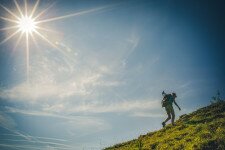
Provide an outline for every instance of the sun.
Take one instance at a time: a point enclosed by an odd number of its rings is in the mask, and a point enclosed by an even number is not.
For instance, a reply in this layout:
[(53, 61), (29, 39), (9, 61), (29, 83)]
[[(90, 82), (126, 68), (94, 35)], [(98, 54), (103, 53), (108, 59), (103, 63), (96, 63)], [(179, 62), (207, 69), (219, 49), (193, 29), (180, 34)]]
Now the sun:
[(18, 26), (19, 30), (23, 33), (30, 34), (34, 32), (37, 28), (37, 27), (36, 23), (37, 24), (33, 18), (27, 16), (23, 16), (23, 17), (19, 19)]
[[(8, 35), (4, 40), (0, 42), (0, 44), (2, 44), (6, 42), (16, 36), (18, 36), (17, 40), (16, 40), (14, 48), (16, 48), (19, 43), (24, 43), (26, 48), (25, 47), (26, 55), (26, 62), (27, 78), (29, 81), (29, 60), (31, 39), (36, 45), (36, 39), (37, 37), (42, 40), (46, 42), (57, 50), (62, 51), (57, 45), (55, 41), (51, 41), (51, 37), (47, 37), (47, 33), (53, 31), (50, 29), (44, 28), (43, 29), (42, 24), (46, 24), (46, 23), (63, 19), (78, 16), (85, 14), (91, 13), (96, 11), (100, 11), (108, 7), (100, 7), (82, 11), (62, 16), (57, 16), (52, 18), (40, 19), (43, 15), (47, 13), (48, 11), (53, 5), (48, 6), (47, 8), (37, 13), (37, 11), (40, 0), (36, 0), (35, 4), (31, 7), (27, 5), (27, 0), (24, 0), (23, 6), (24, 5), (23, 9), (22, 9), (17, 1), (18, 0), (14, 0), (14, 4), (15, 4), (17, 10), (15, 14), (15, 12), (0, 4), (0, 8), (1, 6), (10, 15), (9, 19), (8, 17), (0, 16), (0, 19), (10, 23), (7, 27), (1, 28), (0, 31), (13, 31), (12, 34)], [(22, 38), (25, 41), (21, 42)], [(42, 33), (44, 32), (45, 34)]]

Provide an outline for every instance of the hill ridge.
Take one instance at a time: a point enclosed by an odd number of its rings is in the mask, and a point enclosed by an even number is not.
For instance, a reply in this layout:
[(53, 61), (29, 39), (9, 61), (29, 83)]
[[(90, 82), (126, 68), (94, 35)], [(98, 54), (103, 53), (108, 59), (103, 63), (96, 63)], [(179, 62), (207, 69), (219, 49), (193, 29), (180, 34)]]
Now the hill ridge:
[(140, 135), (137, 139), (133, 139), (133, 140), (117, 144), (113, 146), (103, 149), (106, 150), (143, 150), (166, 149), (173, 149), (177, 150), (184, 149), (188, 149), (219, 150), (225, 150), (225, 101), (221, 101), (199, 109), (189, 114), (182, 115), (176, 122), (176, 126), (168, 125), (164, 128), (154, 132), (150, 132), (144, 135)]

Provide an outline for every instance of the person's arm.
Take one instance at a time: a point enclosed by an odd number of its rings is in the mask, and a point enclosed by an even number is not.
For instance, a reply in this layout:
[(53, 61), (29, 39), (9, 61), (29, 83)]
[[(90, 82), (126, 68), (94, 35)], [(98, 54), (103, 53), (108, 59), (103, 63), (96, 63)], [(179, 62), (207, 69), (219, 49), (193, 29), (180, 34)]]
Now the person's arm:
[(181, 109), (178, 105), (174, 99), (174, 103), (178, 108), (180, 111)]

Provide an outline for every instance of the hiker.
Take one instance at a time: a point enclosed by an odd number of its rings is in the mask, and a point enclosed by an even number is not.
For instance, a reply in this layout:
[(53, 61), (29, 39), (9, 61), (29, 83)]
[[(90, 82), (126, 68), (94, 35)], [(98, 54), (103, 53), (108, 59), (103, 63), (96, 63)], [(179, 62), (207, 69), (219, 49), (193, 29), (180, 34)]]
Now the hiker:
[(173, 103), (177, 106), (180, 111), (181, 109), (176, 102), (175, 99), (177, 97), (176, 93), (168, 94), (167, 95), (164, 91), (162, 92), (163, 98), (162, 103), (162, 107), (165, 107), (165, 109), (167, 113), (168, 117), (167, 118), (164, 122), (162, 122), (163, 127), (165, 127), (167, 120), (168, 122), (171, 118), (172, 125), (174, 125), (175, 115), (175, 113), (173, 107)]

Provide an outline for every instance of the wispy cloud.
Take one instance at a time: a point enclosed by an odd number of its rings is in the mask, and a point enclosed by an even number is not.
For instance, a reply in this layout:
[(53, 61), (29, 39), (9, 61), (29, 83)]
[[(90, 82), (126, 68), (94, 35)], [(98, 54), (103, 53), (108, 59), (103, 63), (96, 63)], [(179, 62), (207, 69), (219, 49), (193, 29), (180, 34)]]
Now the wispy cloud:
[(139, 112), (135, 112), (131, 114), (131, 116), (136, 117), (146, 117), (155, 118), (164, 117), (165, 115), (161, 113), (149, 112), (141, 111)]
[(0, 125), (4, 127), (11, 128), (9, 129), (15, 128), (17, 124), (16, 123), (10, 116), (1, 111), (0, 112)]
[(49, 106), (45, 106), (40, 110), (38, 111), (19, 109), (11, 107), (6, 107), (7, 112), (12, 113), (19, 113), (25, 115), (37, 116), (48, 117), (52, 117), (74, 122), (78, 128), (87, 126), (89, 127), (92, 126), (101, 127), (99, 128), (105, 129), (109, 128), (109, 125), (103, 120), (95, 117), (87, 116), (59, 115), (62, 114), (77, 114), (84, 113), (88, 114), (99, 113), (123, 113), (130, 116), (137, 117), (162, 117), (162, 114), (156, 113), (153, 111), (157, 108), (160, 108), (160, 101), (156, 100), (145, 99), (147, 100), (130, 100), (107, 102), (108, 103), (96, 101), (94, 102), (77, 104), (76, 106), (72, 105), (69, 103), (61, 103)]
[(23, 142), (27, 143), (36, 144), (42, 145), (40, 144), (46, 145), (50, 145), (54, 147), (55, 146), (57, 146), (57, 148), (64, 149), (64, 148), (66, 149), (70, 149), (74, 148), (68, 145), (57, 142), (47, 141), (43, 141), (37, 140), (39, 141), (28, 140), (14, 139), (2, 139), (2, 143), (4, 141), (8, 141), (17, 143), (21, 142), (19, 143), (25, 143)]
[(81, 116), (65, 115), (61, 115), (56, 113), (52, 113), (41, 111), (35, 111), (29, 110), (19, 109), (12, 107), (6, 107), (8, 113), (17, 113), (24, 115), (35, 116), (51, 118), (56, 118), (64, 120), (64, 122), (71, 123), (72, 123), (75, 128), (80, 128), (78, 129), (84, 128), (82, 129), (89, 128), (95, 128), (96, 132), (97, 130), (104, 130), (109, 128), (109, 124), (103, 120), (97, 117), (87, 116)]
[[(77, 45), (69, 44), (68, 45), (69, 41), (62, 40), (56, 40), (54, 43), (58, 46), (60, 50), (54, 50), (44, 47), (43, 46), (44, 51), (37, 50), (30, 61), (29, 79), (29, 83), (25, 81), (14, 86), (10, 88), (1, 88), (0, 93), (0, 97), (6, 99), (26, 101), (26, 102), (33, 101), (55, 99), (66, 99), (70, 97), (79, 96), (83, 97), (91, 94), (93, 90), (98, 90), (99, 88), (106, 87), (106, 88), (111, 87), (119, 86), (125, 82), (120, 80), (122, 74), (119, 74), (126, 64), (126, 60), (130, 55), (137, 47), (140, 41), (140, 37), (137, 31), (133, 28), (132, 32), (122, 38), (118, 39), (114, 45), (106, 48), (111, 53), (105, 54), (106, 53), (96, 55), (93, 51), (93, 47), (86, 47), (86, 49), (81, 51)], [(24, 68), (16, 66), (16, 70), (20, 70)], [(109, 58), (114, 58), (109, 60), (105, 59), (103, 60), (98, 58)], [(88, 51), (88, 56), (82, 56)], [(15, 71), (15, 74), (19, 72)], [(117, 51), (114, 53), (115, 49)]]
[[(68, 142), (65, 140), (53, 138), (43, 137), (37, 137), (22, 133), (16, 129), (17, 125), (13, 119), (8, 115), (4, 112), (0, 112), (0, 127), (10, 132), (12, 134), (1, 134), (0, 148), (1, 147), (5, 147), (19, 149), (23, 148), (26, 149), (43, 149), (43, 148), (44, 147), (49, 146), (54, 148), (67, 149), (72, 149), (72, 147), (67, 144), (69, 143), (64, 144), (62, 143)], [(5, 141), (9, 141), (15, 143), (13, 144), (6, 144)], [(42, 144), (38, 146), (41, 147), (42, 147), (42, 148), (38, 148), (35, 144)], [(23, 143), (29, 144), (27, 145), (21, 144)], [(19, 138), (14, 138), (17, 137)]]
[[(68, 138), (67, 140), (58, 138), (33, 136), (22, 132), (17, 130), (14, 126), (10, 128), (10, 124), (7, 117), (7, 119), (3, 118), (5, 123), (1, 123), (0, 126), (1, 127), (10, 132), (10, 134), (1, 134), (1, 138), (0, 147), (5, 147), (19, 149), (66, 149), (72, 149), (71, 150), (77, 147), (77, 145), (74, 145)], [(86, 129), (91, 130), (78, 135), (81, 136), (86, 136), (106, 129), (110, 126), (107, 124), (102, 120), (95, 117), (71, 116), (53, 115), (55, 114), (44, 113), (36, 111), (31, 111), (13, 108), (14, 107), (7, 107), (5, 112), (10, 113), (8, 114), (15, 113), (25, 115), (52, 118), (52, 117), (57, 118), (57, 119), (62, 126), (63, 127), (67, 127), (65, 130), (65, 134), (68, 134), (67, 131), (72, 133), (73, 134), (76, 130), (84, 130)], [(74, 137), (76, 135), (71, 135), (69, 135)], [(7, 142), (9, 142), (12, 144), (7, 144)], [(1, 116), (1, 122), (3, 119), (2, 118)], [(65, 126), (63, 125), (61, 124), (65, 124)]]
[(56, 97), (61, 98), (73, 95), (85, 95), (89, 93), (82, 87), (78, 88), (76, 84), (72, 82), (64, 83), (60, 84), (52, 83), (27, 83), (25, 82), (21, 84), (16, 86), (11, 89), (7, 89), (2, 91), (0, 95), (3, 98), (14, 100), (25, 100), (23, 101), (30, 100), (38, 100), (43, 98), (47, 98)]
[(43, 150), (43, 149), (50, 150), (54, 150), (58, 149), (67, 150), (73, 150), (74, 148), (75, 147), (70, 148), (62, 147), (51, 146), (47, 145), (42, 146), (38, 145), (40, 146), (35, 145), (31, 145), (25, 144), (27, 145), (22, 144), (24, 145), (20, 144), (0, 144), (0, 147), (3, 147), (16, 149), (20, 150), (23, 149), (28, 149)]
[[(54, 141), (63, 142), (67, 142), (68, 140), (56, 138), (44, 137), (36, 136), (32, 136), (28, 135), (31, 137), (38, 139), (45, 140)], [(0, 134), (2, 136), (8, 136), (13, 137), (11, 136), (16, 137), (22, 137), (17, 134)]]
[(100, 67), (100, 71), (94, 72), (94, 71), (83, 74), (76, 77), (77, 78), (71, 77), (63, 82), (59, 82), (53, 81), (48, 77), (44, 79), (42, 75), (42, 80), (38, 80), (34, 79), (33, 81), (29, 82), (25, 82), (15, 86), (10, 89), (2, 89), (0, 93), (0, 97), (7, 99), (16, 100), (20, 100), (24, 101), (29, 100), (39, 100), (45, 98), (43, 99), (54, 98), (61, 99), (73, 96), (84, 96), (89, 95), (92, 90), (94, 87), (103, 86), (107, 87), (110, 86), (117, 86), (121, 84), (119, 81), (105, 81), (101, 79), (103, 76), (107, 71), (106, 69), (101, 69)]
[(160, 101), (156, 100), (147, 99), (143, 100), (129, 100), (119, 99), (121, 100), (113, 101), (98, 101), (94, 100), (90, 101), (86, 101), (81, 103), (76, 103), (76, 105), (73, 105), (73, 103), (69, 102), (66, 103), (62, 102), (56, 104), (50, 105), (43, 105), (43, 106), (42, 110), (46, 112), (53, 113), (57, 113), (72, 114), (77, 113), (75, 114), (86, 113), (90, 114), (95, 113), (121, 113), (130, 114), (134, 112), (138, 112), (148, 110), (155, 110), (155, 108), (159, 108), (160, 106)]

